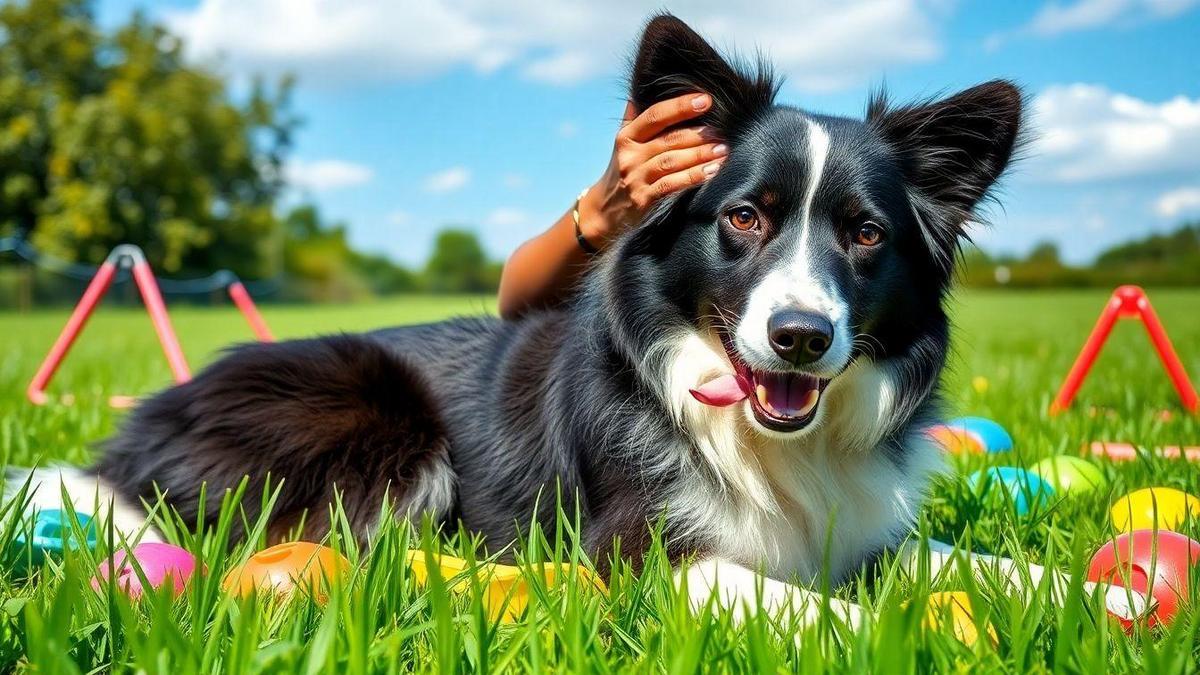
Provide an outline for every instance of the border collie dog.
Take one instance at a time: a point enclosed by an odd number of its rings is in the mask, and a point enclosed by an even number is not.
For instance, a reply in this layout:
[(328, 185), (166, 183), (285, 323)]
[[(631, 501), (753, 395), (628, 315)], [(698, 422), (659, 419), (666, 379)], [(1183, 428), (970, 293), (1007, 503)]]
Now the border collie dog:
[(909, 535), (940, 453), (923, 434), (938, 413), (938, 384), (948, 348), (948, 320), (943, 307), (964, 226), (1010, 162), (1021, 126), (1022, 96), (1011, 82), (992, 81), (940, 100), (896, 107), (876, 96), (861, 120), (815, 114), (774, 102), (778, 86), (764, 65), (752, 68), (728, 61), (682, 21), (665, 14), (649, 21), (636, 54), (630, 96), (638, 109), (686, 92), (708, 92), (714, 104), (704, 119), (731, 147), (721, 171), (700, 187), (667, 197), (596, 260), (572, 303), (512, 321), (479, 318), (237, 348), (193, 379), (155, 395), (133, 412), (92, 471), (116, 500), (115, 516), (145, 519), (134, 505), (159, 493), (185, 517), (214, 516), (224, 492), (246, 478), (260, 491), (268, 476), (285, 479), (271, 522), (274, 537), (303, 521), (313, 538), (328, 530), (327, 507), (338, 489), (351, 522), (364, 541), (387, 496), (401, 515), (428, 514), (482, 534), (493, 548), (511, 543), (521, 522), (553, 523), (555, 489), (581, 506), (584, 544), (602, 564), (616, 536), (631, 559), (639, 560), (660, 517), (672, 559), (694, 556), (690, 588), (706, 597), (715, 586), (746, 598), (753, 569), (765, 572), (768, 601), (803, 599), (808, 592), (775, 580), (815, 578), (826, 568), (835, 583)]

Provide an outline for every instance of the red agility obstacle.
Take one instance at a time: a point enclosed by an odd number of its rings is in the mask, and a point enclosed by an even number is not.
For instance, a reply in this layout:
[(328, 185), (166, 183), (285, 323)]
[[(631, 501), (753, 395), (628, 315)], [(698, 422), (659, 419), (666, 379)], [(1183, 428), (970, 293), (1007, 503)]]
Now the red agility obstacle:
[[(152, 270), (142, 250), (138, 246), (125, 244), (114, 248), (91, 280), (79, 302), (27, 388), (27, 397), (33, 404), (42, 405), (49, 400), (46, 388), (95, 309), (110, 287), (120, 269), (129, 268), (154, 327), (176, 383), (190, 381), (191, 373), (170, 320), (161, 292)], [(230, 273), (226, 290), (258, 338), (263, 341), (273, 341), (273, 337), (243, 284)], [(125, 407), (134, 402), (131, 397), (118, 395), (110, 397), (110, 406)]]
[(1141, 320), (1186, 410), (1193, 413), (1200, 411), (1200, 399), (1168, 337), (1166, 332), (1143, 289), (1137, 286), (1125, 285), (1115, 290), (1062, 385), (1051, 406), (1050, 413), (1056, 414), (1067, 409), (1070, 405), (1111, 332), (1117, 320), (1125, 318)]

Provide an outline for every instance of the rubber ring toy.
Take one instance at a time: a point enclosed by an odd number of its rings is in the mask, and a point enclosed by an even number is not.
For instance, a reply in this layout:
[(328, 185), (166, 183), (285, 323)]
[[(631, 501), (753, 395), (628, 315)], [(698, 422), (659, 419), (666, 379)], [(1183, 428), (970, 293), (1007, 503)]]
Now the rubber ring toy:
[(1008, 432), (998, 423), (987, 418), (967, 416), (954, 419), (948, 422), (947, 426), (954, 428), (960, 428), (977, 436), (981, 441), (982, 445), (987, 452), (992, 453), (1011, 451), (1014, 446), (1012, 438)]
[(974, 492), (982, 497), (989, 495), (993, 489), (1003, 486), (1011, 497), (1013, 507), (1018, 515), (1027, 515), (1033, 508), (1047, 505), (1054, 493), (1053, 487), (1039, 477), (1021, 468), (1006, 467), (994, 467), (973, 473), (968, 479), (968, 484)]
[(100, 565), (91, 583), (94, 590), (101, 591), (110, 577), (115, 576), (117, 587), (131, 597), (136, 598), (141, 597), (144, 591), (142, 576), (139, 575), (134, 563), (140, 568), (150, 588), (159, 589), (168, 584), (175, 596), (181, 595), (196, 570), (196, 560), (190, 552), (180, 547), (165, 543), (148, 542), (139, 544), (132, 549), (132, 560), (125, 549), (116, 551), (111, 558)]
[[(1143, 530), (1121, 535), (1103, 545), (1092, 557), (1087, 574), (1088, 581), (1110, 584), (1127, 588), (1152, 596), (1156, 602), (1156, 606), (1147, 618), (1147, 626), (1167, 625), (1175, 618), (1181, 600), (1187, 601), (1190, 569), (1200, 564), (1200, 543), (1176, 532)], [(1132, 629), (1132, 621), (1117, 616), (1126, 630)]]
[(1200, 499), (1183, 491), (1167, 487), (1152, 487), (1134, 491), (1117, 500), (1112, 507), (1110, 513), (1113, 525), (1117, 532), (1129, 532), (1137, 530), (1176, 530), (1189, 518), (1200, 518)]
[(1080, 457), (1060, 455), (1043, 459), (1028, 468), (1030, 473), (1039, 477), (1053, 488), (1056, 494), (1072, 494), (1077, 495), (1107, 488), (1107, 480), (1099, 467)]
[[(60, 557), (66, 548), (77, 549), (80, 544), (76, 530), (72, 523), (68, 512), (56, 509), (48, 509), (35, 512), (31, 529), (21, 528), (15, 535), (11, 546), (24, 563), (26, 546), (32, 555), (27, 561), (33, 565), (40, 565), (47, 556)], [(95, 524), (91, 516), (75, 510), (75, 523), (84, 535), (83, 545), (90, 549), (95, 549), (97, 538)]]
[(268, 591), (278, 594), (286, 594), (300, 587), (310, 589), (314, 598), (320, 602), (327, 598), (322, 589), (325, 581), (348, 573), (351, 566), (346, 558), (329, 547), (309, 542), (298, 541), (275, 545), (253, 555), (243, 564), (232, 568), (223, 579), (222, 586), (225, 590), (239, 597), (251, 596), (261, 591)]

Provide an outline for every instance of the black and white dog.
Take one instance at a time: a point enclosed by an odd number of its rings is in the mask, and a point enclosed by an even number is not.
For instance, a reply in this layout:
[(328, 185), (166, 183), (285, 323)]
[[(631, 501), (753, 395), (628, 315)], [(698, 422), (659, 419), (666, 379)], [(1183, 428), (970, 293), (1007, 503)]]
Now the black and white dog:
[[(825, 566), (835, 582), (908, 537), (940, 455), (923, 431), (938, 416), (938, 384), (948, 348), (948, 320), (943, 307), (964, 227), (1005, 169), (1018, 142), (1023, 96), (1009, 81), (988, 82), (941, 100), (894, 107), (880, 95), (869, 104), (864, 121), (819, 115), (774, 103), (778, 85), (764, 66), (752, 69), (729, 62), (679, 19), (660, 15), (648, 23), (633, 66), (631, 98), (639, 109), (684, 92), (708, 91), (714, 102), (704, 121), (728, 140), (729, 157), (718, 174), (701, 187), (664, 199), (642, 223), (600, 255), (571, 305), (509, 321), (482, 317), (324, 338), (239, 347), (188, 383), (168, 389), (138, 407), (92, 471), (116, 498), (115, 516), (141, 524), (145, 514), (132, 506), (161, 492), (184, 517), (213, 516), (223, 493), (247, 476), (260, 489), (268, 475), (286, 480), (273, 517), (275, 535), (303, 521), (314, 538), (328, 528), (327, 507), (337, 488), (353, 525), (365, 539), (387, 494), (402, 515), (426, 513), (481, 533), (494, 548), (510, 543), (536, 509), (543, 525), (555, 518), (553, 489), (581, 505), (585, 544), (602, 564), (615, 537), (635, 561), (650, 543), (650, 525), (662, 518), (671, 557), (695, 556), (688, 584), (698, 599), (718, 586), (723, 599), (750, 598), (760, 583), (768, 603), (806, 603), (812, 592), (776, 580), (816, 578)], [(995, 560), (1014, 579), (1027, 573)]]

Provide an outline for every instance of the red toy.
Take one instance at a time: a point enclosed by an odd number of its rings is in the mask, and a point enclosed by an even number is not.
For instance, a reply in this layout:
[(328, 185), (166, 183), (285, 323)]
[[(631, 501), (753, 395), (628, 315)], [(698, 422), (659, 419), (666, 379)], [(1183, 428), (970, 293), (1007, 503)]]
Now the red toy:
[[(27, 388), (27, 397), (33, 404), (42, 405), (48, 401), (46, 388), (98, 304), (110, 287), (119, 269), (129, 267), (177, 383), (190, 381), (190, 370), (168, 315), (167, 310), (153, 272), (141, 249), (133, 245), (126, 244), (115, 247), (93, 277), (69, 319)], [(259, 339), (263, 341), (273, 341), (273, 337), (244, 286), (232, 273), (225, 271), (220, 278), (228, 283), (226, 290)], [(110, 405), (117, 407), (129, 407), (134, 401), (133, 397), (117, 395), (110, 398)]]
[[(1088, 580), (1125, 587), (1153, 596), (1157, 606), (1148, 618), (1148, 625), (1168, 624), (1173, 620), (1181, 600), (1188, 601), (1189, 568), (1200, 564), (1200, 543), (1178, 533), (1169, 531), (1137, 530), (1120, 536), (1104, 545), (1092, 558), (1087, 575)], [(1127, 630), (1132, 628), (1132, 623), (1121, 617), (1120, 622)]]
[(1200, 411), (1200, 397), (1193, 386), (1160, 321), (1143, 289), (1137, 286), (1127, 285), (1116, 288), (1063, 383), (1050, 408), (1052, 414), (1060, 413), (1069, 407), (1118, 319), (1125, 318), (1141, 319), (1156, 350), (1186, 410), (1193, 413)]

